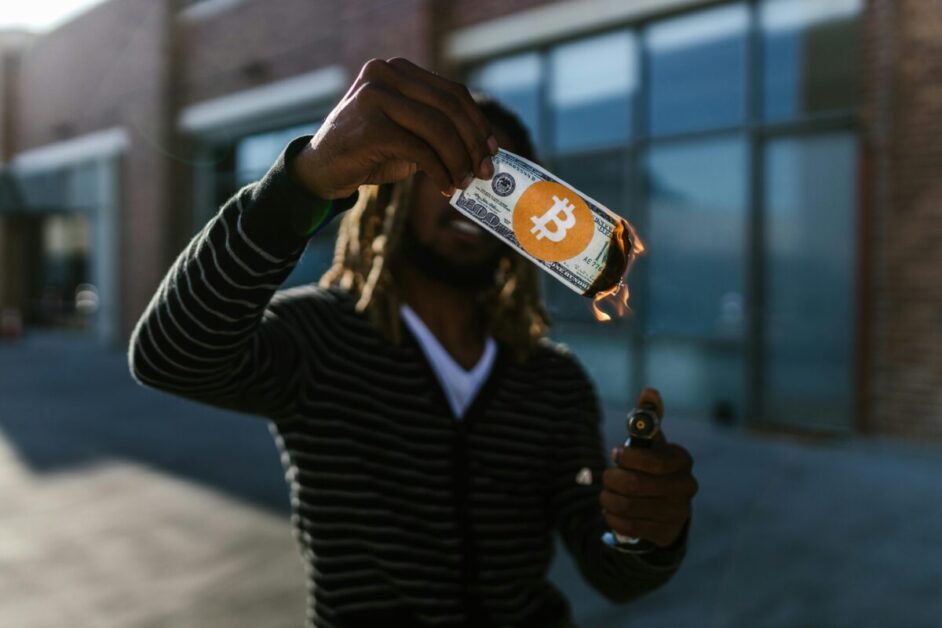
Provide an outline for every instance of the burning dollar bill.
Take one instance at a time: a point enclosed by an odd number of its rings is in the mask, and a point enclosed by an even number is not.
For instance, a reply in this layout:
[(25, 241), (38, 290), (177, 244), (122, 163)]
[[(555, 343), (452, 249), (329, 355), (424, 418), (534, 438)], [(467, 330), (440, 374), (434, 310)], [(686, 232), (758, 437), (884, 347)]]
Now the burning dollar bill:
[(628, 291), (624, 279), (634, 258), (643, 251), (643, 246), (628, 221), (573, 188), (539, 166), (515, 154), (502, 150), (493, 158), (495, 173), (491, 180), (475, 179), (465, 190), (457, 190), (450, 198), (451, 205), (549, 273), (568, 287), (581, 295), (592, 298), (597, 318), (606, 320), (610, 317), (599, 309), (598, 302), (607, 297), (613, 297), (620, 314), (627, 308)]

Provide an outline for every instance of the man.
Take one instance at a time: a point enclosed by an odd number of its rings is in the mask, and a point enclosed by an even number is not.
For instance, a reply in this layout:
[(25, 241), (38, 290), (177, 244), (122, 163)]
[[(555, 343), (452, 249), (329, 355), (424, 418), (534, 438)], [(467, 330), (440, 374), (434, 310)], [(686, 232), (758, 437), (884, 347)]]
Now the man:
[[(616, 452), (617, 466), (608, 470), (602, 455), (597, 404), (590, 382), (573, 357), (544, 338), (547, 328), (534, 267), (451, 209), (444, 195), (478, 177), (490, 178), (497, 145), (532, 157), (528, 136), (514, 117), (492, 102), (478, 106), (463, 88), (401, 59), (369, 62), (314, 137), (293, 141), (268, 174), (232, 198), (177, 259), (134, 332), (129, 361), (139, 382), (208, 403), (270, 417), (291, 483), (294, 524), (310, 581), (309, 626), (567, 626), (571, 620), (565, 598), (545, 579), (557, 530), (590, 584), (614, 601), (626, 601), (667, 581), (684, 554), (691, 499), (696, 491), (688, 453), (664, 442), (649, 450)], [(334, 263), (321, 284), (274, 294), (297, 261), (308, 237), (355, 201), (342, 222)], [(641, 557), (604, 545), (600, 537), (608, 529), (654, 542), (658, 549)], [(657, 392), (648, 390), (641, 398), (663, 410)]]

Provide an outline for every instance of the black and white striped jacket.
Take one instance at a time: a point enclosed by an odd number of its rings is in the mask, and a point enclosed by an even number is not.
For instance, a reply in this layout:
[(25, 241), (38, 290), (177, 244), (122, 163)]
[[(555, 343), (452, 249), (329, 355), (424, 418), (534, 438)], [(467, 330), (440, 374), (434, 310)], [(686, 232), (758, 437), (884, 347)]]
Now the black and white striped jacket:
[(605, 465), (595, 396), (584, 372), (568, 352), (546, 341), (522, 364), (500, 349), (492, 374), (462, 421), (456, 421), (419, 346), (404, 327), (405, 343), (395, 347), (378, 335), (343, 292), (306, 287), (275, 293), (300, 256), (306, 238), (290, 233), (288, 216), (312, 204), (284, 168), (298, 141), (289, 148), (263, 180), (238, 192), (192, 241), (175, 262), (134, 331), (130, 352), (131, 369), (138, 382), (192, 399), (269, 418), (280, 449), (292, 495), (293, 522), (309, 578), (308, 626), (554, 626), (568, 623), (566, 599), (545, 579), (557, 531), (589, 582), (609, 598), (623, 602), (663, 584), (674, 573), (684, 553), (684, 546), (644, 559), (620, 553), (599, 542), (604, 526), (597, 498)]

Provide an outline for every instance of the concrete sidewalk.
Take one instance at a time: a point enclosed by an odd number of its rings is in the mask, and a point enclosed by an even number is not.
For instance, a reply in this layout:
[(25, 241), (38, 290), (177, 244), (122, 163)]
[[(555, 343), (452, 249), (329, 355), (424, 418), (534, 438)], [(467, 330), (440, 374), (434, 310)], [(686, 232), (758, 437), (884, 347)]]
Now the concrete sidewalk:
[[(101, 351), (86, 341), (43, 335), (0, 350), (0, 627), (49, 628), (65, 625), (89, 628), (289, 627), (302, 625), (304, 599), (302, 571), (288, 524), (287, 493), (277, 455), (264, 421), (203, 407), (139, 388), (128, 378), (123, 355)], [(716, 429), (703, 423), (675, 420), (668, 424), (668, 436), (693, 452), (702, 489), (696, 501), (690, 553), (681, 571), (666, 588), (623, 608), (609, 605), (585, 585), (563, 553), (553, 567), (553, 578), (571, 599), (581, 627), (619, 627), (894, 626), (919, 628), (942, 626), (942, 448), (864, 439), (813, 445)], [(611, 445), (621, 438), (621, 418), (614, 412), (608, 424)]]

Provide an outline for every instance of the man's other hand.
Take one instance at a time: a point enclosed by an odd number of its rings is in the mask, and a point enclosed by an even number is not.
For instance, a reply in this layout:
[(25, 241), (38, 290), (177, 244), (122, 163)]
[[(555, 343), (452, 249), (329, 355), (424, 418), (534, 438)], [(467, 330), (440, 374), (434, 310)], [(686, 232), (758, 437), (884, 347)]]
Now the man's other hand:
[(496, 154), (498, 146), (489, 122), (480, 111), (465, 87), (426, 70), (401, 57), (385, 61), (375, 59), (366, 63), (344, 97), (331, 112), (309, 144), (292, 162), (293, 175), (310, 192), (323, 199), (341, 198), (352, 194), (360, 185), (390, 183), (404, 179), (418, 171), (424, 171), (445, 194), (466, 187), (473, 177), (490, 178), (494, 172), (491, 156)]
[[(691, 502), (698, 489), (698, 484), (692, 474), (693, 459), (683, 447), (667, 443), (660, 431), (651, 448), (618, 448), (612, 453), (616, 466), (607, 470), (603, 477), (603, 491), (599, 497), (606, 523), (617, 533), (650, 541), (660, 547), (667, 547), (676, 542), (691, 514)], [(663, 417), (663, 401), (655, 389), (645, 389), (638, 398), (637, 407), (647, 404), (654, 406), (659, 417)]]

